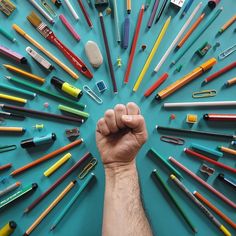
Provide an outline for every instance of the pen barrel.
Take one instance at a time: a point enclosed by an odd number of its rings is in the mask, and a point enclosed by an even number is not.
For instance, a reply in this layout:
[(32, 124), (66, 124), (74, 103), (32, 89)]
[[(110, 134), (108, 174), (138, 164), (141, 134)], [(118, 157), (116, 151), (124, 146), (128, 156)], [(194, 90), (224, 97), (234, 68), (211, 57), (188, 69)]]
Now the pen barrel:
[(85, 76), (90, 79), (94, 76), (91, 73), (80, 58), (78, 57), (70, 50), (55, 36), (53, 32), (51, 32), (47, 38), (47, 39), (55, 45), (65, 56), (78, 71), (79, 71)]
[(230, 121), (235, 122), (236, 120), (236, 114), (206, 114), (202, 117), (206, 120), (209, 121)]
[(25, 131), (24, 128), (20, 127), (0, 127), (0, 132), (24, 132)]
[(82, 11), (87, 23), (90, 28), (94, 27), (93, 26), (93, 25), (89, 16), (82, 2), (82, 0), (78, 0), (78, 2)]

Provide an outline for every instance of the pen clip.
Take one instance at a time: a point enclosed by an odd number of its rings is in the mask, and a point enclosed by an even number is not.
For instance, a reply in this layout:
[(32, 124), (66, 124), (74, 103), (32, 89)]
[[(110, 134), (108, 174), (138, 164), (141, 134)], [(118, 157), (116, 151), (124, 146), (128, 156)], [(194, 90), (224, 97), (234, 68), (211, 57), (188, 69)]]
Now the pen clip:
[(94, 99), (98, 104), (102, 104), (103, 102), (103, 100), (99, 97), (97, 95), (89, 86), (85, 85), (84, 84), (83, 89), (92, 99)]
[(91, 160), (84, 168), (80, 173), (78, 176), (79, 179), (83, 179), (89, 172), (97, 163), (97, 159), (95, 158), (91, 159)]
[(58, 15), (56, 13), (46, 0), (41, 0), (41, 2), (40, 0), (41, 4), (50, 15), (54, 18)]

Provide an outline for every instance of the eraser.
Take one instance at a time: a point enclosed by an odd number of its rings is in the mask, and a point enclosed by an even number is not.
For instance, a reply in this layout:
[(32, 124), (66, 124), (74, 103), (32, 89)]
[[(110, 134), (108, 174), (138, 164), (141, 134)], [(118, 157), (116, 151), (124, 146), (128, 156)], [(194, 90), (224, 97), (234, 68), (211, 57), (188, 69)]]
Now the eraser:
[(97, 44), (93, 41), (88, 41), (85, 46), (85, 51), (87, 56), (90, 63), (94, 68), (98, 68), (102, 65), (103, 61), (103, 57), (99, 48)]

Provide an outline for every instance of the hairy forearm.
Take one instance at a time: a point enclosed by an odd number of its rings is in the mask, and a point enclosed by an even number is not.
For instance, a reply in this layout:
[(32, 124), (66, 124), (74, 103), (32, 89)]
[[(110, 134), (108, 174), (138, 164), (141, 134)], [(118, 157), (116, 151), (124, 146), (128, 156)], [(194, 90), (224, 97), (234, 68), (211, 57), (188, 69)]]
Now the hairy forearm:
[(104, 204), (103, 229), (103, 236), (140, 236), (151, 236), (152, 234), (151, 229), (143, 208), (140, 195), (140, 189), (138, 180), (138, 176), (135, 164), (134, 163), (127, 166), (121, 166), (117, 167), (111, 166), (105, 166), (106, 182), (106, 186)]

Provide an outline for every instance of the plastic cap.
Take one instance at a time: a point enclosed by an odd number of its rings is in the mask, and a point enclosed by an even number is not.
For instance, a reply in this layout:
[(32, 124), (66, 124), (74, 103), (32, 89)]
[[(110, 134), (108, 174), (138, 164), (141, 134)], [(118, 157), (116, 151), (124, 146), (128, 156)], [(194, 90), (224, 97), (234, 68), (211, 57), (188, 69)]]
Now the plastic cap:
[(217, 62), (216, 58), (212, 58), (210, 59), (204, 63), (200, 66), (203, 70), (204, 71), (208, 70), (214, 66)]

